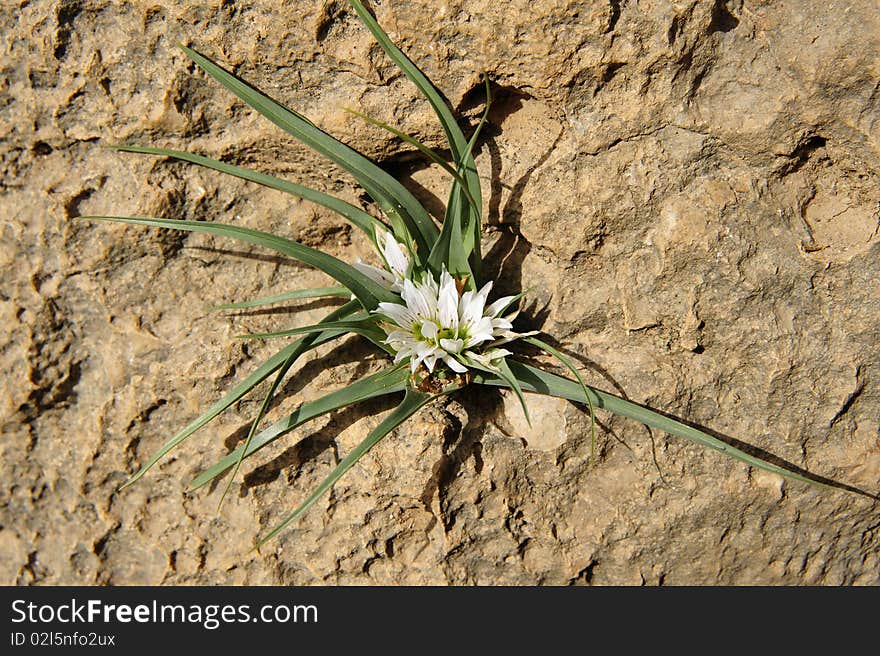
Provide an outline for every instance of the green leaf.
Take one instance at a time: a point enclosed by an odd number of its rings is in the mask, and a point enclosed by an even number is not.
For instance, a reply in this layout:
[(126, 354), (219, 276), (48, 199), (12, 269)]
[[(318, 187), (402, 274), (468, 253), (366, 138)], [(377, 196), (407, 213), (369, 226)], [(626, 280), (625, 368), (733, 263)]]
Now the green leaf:
[[(500, 385), (510, 387), (516, 394), (521, 404), (527, 422), (531, 427), (531, 423), (526, 402), (519, 384), (515, 377), (510, 370), (505, 358), (499, 358), (496, 360), (492, 360), (492, 364), (488, 366), (475, 359), (464, 356), (459, 356), (460, 361), (467, 367), (474, 370), (484, 372), (485, 376), (478, 375), (475, 379), (479, 382), (486, 380), (501, 380)], [(498, 365), (494, 366), (497, 361)]]
[[(342, 321), (327, 321), (311, 326), (284, 331), (288, 335), (301, 334), (305, 333), (312, 334), (319, 333), (329, 329), (339, 329), (357, 333), (369, 338), (376, 343), (380, 343), (386, 334), (376, 325), (376, 319), (368, 315), (358, 320)], [(241, 453), (234, 467), (233, 471), (221, 497), (219, 505), (222, 505), (223, 501), (230, 490), (245, 454), (283, 378), (296, 359), (295, 354), (291, 354), (289, 358), (280, 368), (270, 389), (264, 398), (257, 415), (252, 423)]]
[(357, 207), (347, 202), (324, 193), (269, 175), (256, 172), (206, 157), (185, 152), (164, 149), (124, 145), (111, 147), (118, 151), (162, 156), (192, 163), (275, 189), (318, 204), (339, 214), (370, 235), (375, 224), (384, 225), (379, 220)]
[[(131, 485), (139, 479), (171, 450), (245, 395), (283, 365), (293, 355), (298, 356), (305, 352), (340, 336), (345, 331), (337, 330), (329, 330), (318, 335), (314, 335), (298, 340), (276, 353), (203, 413), (164, 443), (144, 465), (123, 485), (122, 489)], [(356, 301), (351, 301), (326, 316), (325, 321), (332, 321), (352, 314), (359, 305)]]
[[(477, 211), (470, 213), (463, 226), (464, 236), (464, 251), (470, 254), (471, 267), (476, 277), (481, 280), (482, 272), (481, 235), (481, 212), (477, 206)], [(485, 86), (486, 100), (483, 114), (467, 146), (465, 160), (472, 159), (472, 153), (481, 132), (487, 120), (492, 101), (491, 88), (488, 76), (484, 71), (483, 75)], [(458, 199), (458, 205), (462, 204), (460, 196), (453, 196)], [(479, 178), (477, 178), (477, 193), (479, 193)]]
[(591, 423), (590, 425), (591, 437), (591, 460), (595, 461), (595, 448), (596, 444), (595, 423), (595, 410), (593, 406), (589, 388), (583, 379), (578, 370), (570, 360), (559, 351), (542, 340), (532, 337), (523, 337), (522, 340), (538, 347), (553, 356), (572, 372), (580, 384), (589, 407)]
[(268, 119), (290, 134), (343, 168), (354, 176), (390, 219), (399, 241), (408, 242), (410, 237), (415, 239), (421, 257), (426, 257), (438, 235), (438, 230), (425, 209), (400, 182), (361, 154), (318, 128), (310, 121), (296, 112), (285, 107), (191, 48), (181, 45), (182, 50), (207, 73), (227, 89)]
[(237, 335), (241, 339), (265, 339), (315, 333), (330, 329), (338, 329), (354, 333), (380, 341), (386, 337), (385, 332), (376, 325), (375, 317), (367, 317), (359, 320), (340, 321), (294, 328), (275, 332), (266, 333)]
[(399, 300), (397, 296), (345, 262), (318, 250), (272, 234), (238, 226), (208, 222), (134, 217), (86, 216), (77, 218), (140, 225), (214, 234), (241, 240), (257, 245), (269, 248), (317, 268), (333, 278), (349, 289), (368, 310), (374, 309), (381, 301), (394, 302)]
[(438, 277), (445, 266), (452, 276), (460, 280), (464, 280), (468, 289), (475, 290), (477, 282), (470, 265), (468, 254), (465, 250), (462, 229), (461, 210), (462, 204), (458, 196), (453, 192), (450, 197), (444, 222), (439, 236), (428, 258), (428, 268)]
[[(427, 77), (388, 37), (374, 17), (367, 11), (359, 0), (351, 0), (355, 10), (389, 57), (417, 87), (428, 101), (438, 118), (445, 134), (457, 169), (440, 235), (428, 258), (428, 268), (438, 276), (443, 266), (455, 277), (466, 281), (468, 288), (475, 289), (482, 266), (480, 251), (480, 222), (482, 215), (480, 181), (473, 155), (473, 145), (476, 141), (476, 133), (469, 144), (444, 98)], [(403, 138), (403, 133), (394, 132)]]
[(211, 467), (197, 476), (190, 485), (190, 490), (194, 490), (207, 484), (231, 468), (242, 454), (246, 458), (270, 443), (314, 418), (340, 408), (370, 399), (404, 390), (409, 374), (406, 363), (400, 363), (374, 375), (363, 378), (343, 388), (330, 393), (314, 401), (304, 403), (292, 413), (255, 435), (247, 449), (242, 445)]
[(453, 158), (458, 168), (462, 171), (470, 194), (478, 205), (471, 209), (478, 225), (482, 214), (480, 205), (481, 195), (480, 183), (473, 157), (468, 148), (467, 142), (451, 110), (440, 93), (423, 73), (390, 39), (375, 19), (365, 8), (360, 0), (350, 0), (359, 16), (374, 36), (379, 44), (388, 56), (415, 85), (428, 101), (437, 116), (447, 138)]
[[(401, 131), (370, 116), (347, 107), (343, 107), (344, 110), (358, 117), (367, 122), (393, 134), (407, 143), (413, 146), (425, 155), (428, 159), (442, 168), (450, 175), (461, 185), (466, 185), (466, 183), (457, 170), (454, 168), (436, 152), (415, 138), (408, 134)], [(467, 188), (463, 187), (463, 191), (467, 192)]]
[(240, 466), (243, 457), (243, 453), (247, 450), (260, 423), (274, 397), (276, 391), (289, 370), (293, 365), (298, 357), (298, 353), (292, 352), (278, 370), (269, 390), (263, 399), (260, 406), (256, 417), (251, 423), (244, 445), (244, 449), (234, 465), (233, 471), (225, 487), (218, 504), (217, 513), (221, 509), (223, 502), (230, 490)]
[(401, 404), (384, 419), (358, 446), (354, 448), (294, 512), (289, 515), (256, 544), (256, 548), (260, 547), (301, 516), (326, 492), (364, 455), (383, 438), (435, 397), (408, 388)]
[[(477, 278), (481, 276), (482, 261), (480, 249), (480, 212), (469, 212), (459, 191), (465, 191), (471, 208), (479, 209), (479, 205), (474, 201), (460, 177), (456, 176), (449, 198), (441, 233), (428, 260), (429, 267), (438, 274), (444, 265), (457, 278), (466, 280), (470, 289), (477, 289)], [(466, 148), (465, 159), (469, 157), (488, 116), (488, 112), (491, 104), (491, 90), (486, 77), (487, 100), (483, 116)]]
[[(578, 383), (524, 364), (512, 361), (510, 367), (523, 389), (582, 403), (587, 402), (589, 396), (597, 407), (635, 420), (650, 427), (687, 439), (735, 458), (751, 466), (792, 479), (825, 487), (831, 486), (776, 465), (749, 454), (707, 433), (632, 402), (590, 387), (587, 394)], [(475, 377), (474, 382), (496, 386), (508, 386), (506, 381), (499, 377), (487, 376)]]
[(345, 298), (349, 298), (351, 294), (350, 289), (340, 286), (335, 287), (301, 289), (285, 292), (277, 295), (250, 300), (242, 302), (218, 305), (209, 309), (213, 311), (234, 310), (248, 309), (293, 300), (334, 297)]
[(526, 401), (522, 389), (518, 380), (511, 370), (506, 358), (501, 358), (498, 362), (498, 372), (500, 376), (514, 392), (521, 404), (527, 423), (531, 428), (531, 422)]

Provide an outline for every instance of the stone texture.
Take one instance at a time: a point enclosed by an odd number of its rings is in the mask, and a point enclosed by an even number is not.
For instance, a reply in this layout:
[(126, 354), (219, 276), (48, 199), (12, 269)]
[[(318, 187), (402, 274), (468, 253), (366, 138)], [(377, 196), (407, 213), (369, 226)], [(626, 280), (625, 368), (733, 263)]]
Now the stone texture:
[[(533, 434), (495, 391), (465, 394), (427, 409), (377, 447), (299, 522), (257, 555), (248, 551), (254, 539), (300, 500), (393, 404), (382, 401), (313, 422), (251, 463), (218, 514), (219, 489), (186, 494), (187, 481), (239, 440), (256, 403), (245, 400), (184, 444), (134, 487), (118, 487), (164, 440), (266, 357), (272, 346), (236, 343), (234, 334), (311, 322), (328, 309), (320, 302), (295, 304), (297, 310), (237, 316), (210, 314), (206, 306), (326, 282), (312, 271), (221, 239), (72, 221), (76, 215), (106, 213), (218, 219), (286, 234), (350, 260), (368, 255), (368, 244), (333, 215), (295, 199), (198, 169), (104, 149), (122, 141), (189, 149), (297, 180), (361, 204), (366, 198), (348, 177), (244, 107), (189, 64), (174, 42), (191, 43), (398, 173), (435, 210), (449, 182), (401, 143), (347, 115), (342, 106), (358, 108), (438, 146), (442, 137), (428, 107), (373, 43), (343, 1), (303, 1), (293, 9), (270, 2), (111, 3), (105, 0), (33, 1), (0, 8), (5, 47), (0, 64), (0, 322), (0, 426), (0, 584), (880, 584), (880, 506), (865, 497), (783, 481), (676, 438), (600, 413), (600, 459), (591, 465), (588, 416), (570, 404), (541, 404), (547, 418)], [(477, 159), (485, 185), (487, 240), (504, 291), (531, 288), (530, 323), (555, 336), (582, 364), (590, 383), (714, 429), (811, 471), (876, 493), (880, 476), (879, 293), (880, 19), (874, 2), (684, 1), (442, 2), (373, 2), (380, 21), (472, 124), (481, 109), (479, 72), (490, 73), (497, 97)], [(355, 339), (307, 357), (276, 413), (382, 366), (379, 358)]]

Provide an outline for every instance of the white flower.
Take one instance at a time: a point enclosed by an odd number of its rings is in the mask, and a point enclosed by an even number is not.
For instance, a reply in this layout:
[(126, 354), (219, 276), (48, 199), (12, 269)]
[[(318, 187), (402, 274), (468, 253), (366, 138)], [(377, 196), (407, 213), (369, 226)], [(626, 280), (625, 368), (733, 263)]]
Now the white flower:
[(375, 242), (378, 250), (387, 268), (383, 269), (364, 263), (359, 259), (352, 265), (359, 271), (381, 285), (399, 294), (402, 290), (403, 281), (410, 275), (412, 266), (407, 249), (394, 238), (391, 233), (380, 227), (376, 227)]
[(437, 361), (441, 361), (454, 371), (461, 374), (467, 371), (466, 363), (470, 360), (491, 365), (491, 361), (508, 353), (495, 348), (493, 355), (476, 353), (474, 349), (497, 338), (509, 335), (512, 327), (510, 318), (499, 316), (516, 297), (510, 296), (499, 299), (486, 308), (486, 302), (492, 286), (490, 281), (478, 291), (469, 291), (459, 294), (455, 279), (443, 267), (439, 284), (427, 273), (418, 283), (404, 277), (400, 294), (404, 304), (382, 302), (374, 312), (389, 319), (394, 324), (385, 328), (388, 336), (385, 342), (396, 352), (395, 363), (410, 358), (412, 373), (422, 364), (432, 373)]

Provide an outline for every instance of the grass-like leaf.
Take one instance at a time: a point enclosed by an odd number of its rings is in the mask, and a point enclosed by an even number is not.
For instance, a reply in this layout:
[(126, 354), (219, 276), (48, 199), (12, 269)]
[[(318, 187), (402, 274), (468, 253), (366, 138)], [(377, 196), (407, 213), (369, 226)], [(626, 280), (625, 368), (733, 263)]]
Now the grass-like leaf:
[(438, 276), (444, 267), (455, 277), (463, 281), (468, 289), (476, 289), (476, 280), (468, 258), (473, 250), (474, 239), (466, 239), (471, 235), (463, 230), (463, 213), (470, 217), (472, 212), (466, 211), (467, 205), (463, 209), (459, 191), (463, 192), (467, 199), (468, 206), (478, 212), (481, 205), (472, 197), (466, 181), (460, 176), (458, 171), (447, 163), (440, 155), (413, 137), (393, 127), (364, 114), (345, 107), (349, 112), (376, 126), (388, 131), (416, 148), (452, 176), (454, 181), (446, 214), (439, 237), (435, 243), (428, 258), (428, 268)]
[[(320, 334), (308, 336), (293, 343), (276, 353), (198, 417), (165, 442), (151, 457), (122, 487), (124, 489), (138, 480), (158, 462), (166, 454), (249, 392), (278, 369), (293, 356), (297, 357), (311, 349), (338, 337), (346, 332), (341, 330), (328, 330)], [(325, 321), (333, 321), (349, 315), (356, 311), (359, 305), (356, 301), (351, 301), (326, 316)]]
[(190, 491), (204, 486), (233, 467), (239, 457), (247, 458), (260, 449), (312, 419), (332, 411), (364, 401), (404, 390), (409, 376), (407, 363), (400, 363), (374, 375), (363, 378), (313, 401), (305, 403), (291, 413), (255, 435), (247, 448), (240, 446), (226, 456), (220, 461), (197, 476), (190, 485)]
[[(463, 224), (464, 238), (464, 251), (470, 253), (471, 267), (478, 280), (482, 280), (481, 228), (481, 211), (469, 213), (468, 220)], [(492, 102), (491, 87), (488, 76), (485, 72), (483, 74), (486, 98), (484, 111), (478, 124), (468, 143), (463, 161), (468, 163), (473, 161), (472, 153), (481, 132), (487, 121)], [(471, 186), (475, 186), (479, 194), (479, 178), (477, 176), (475, 185), (471, 177)], [(460, 196), (452, 195), (449, 202), (456, 198), (460, 202)]]
[[(283, 106), (195, 50), (181, 45), (184, 52), (207, 73), (244, 102), (284, 130), (351, 173), (377, 203), (390, 220), (400, 241), (409, 242), (408, 235), (417, 241), (419, 253), (426, 257), (438, 234), (438, 230), (425, 209), (399, 181), (358, 152), (323, 131), (303, 116)], [(409, 234), (402, 234), (404, 228)]]
[(591, 460), (595, 460), (596, 437), (595, 428), (595, 409), (593, 405), (589, 387), (585, 382), (578, 370), (570, 360), (559, 351), (542, 340), (529, 335), (521, 340), (538, 347), (558, 360), (575, 376), (581, 387), (589, 407), (590, 415), (591, 447)]
[[(720, 452), (754, 467), (792, 479), (819, 486), (832, 487), (824, 483), (807, 477), (749, 454), (705, 432), (666, 416), (640, 405), (594, 388), (589, 388), (586, 392), (579, 383), (570, 380), (512, 360), (510, 366), (521, 387), (525, 390), (567, 399), (585, 404), (590, 396), (596, 407), (633, 419), (645, 425), (694, 442)], [(480, 376), (476, 382), (497, 386), (509, 386), (507, 382), (496, 376)]]
[[(374, 429), (367, 436), (358, 446), (354, 448), (294, 512), (285, 517), (280, 523), (265, 536), (259, 540), (256, 546), (258, 548), (276, 535), (305, 512), (326, 492), (364, 455), (383, 438), (435, 397), (408, 388), (405, 397), (399, 406), (393, 411)], [(449, 393), (453, 388), (443, 392), (443, 394)]]
[(498, 362), (498, 374), (514, 392), (521, 404), (525, 418), (529, 426), (531, 426), (531, 421), (526, 400), (525, 399), (521, 385), (517, 377), (512, 371), (507, 361), (507, 358), (501, 358)]
[(139, 225), (213, 234), (232, 238), (269, 248), (319, 269), (349, 289), (368, 310), (374, 309), (381, 301), (395, 302), (398, 297), (350, 265), (332, 256), (294, 241), (268, 233), (247, 228), (212, 222), (192, 221), (154, 218), (97, 216), (78, 217), (79, 218)]
[(338, 286), (334, 287), (313, 288), (294, 290), (272, 296), (259, 298), (235, 303), (223, 304), (209, 308), (212, 311), (242, 310), (295, 300), (336, 297), (341, 298), (349, 298), (351, 294), (347, 287)]
[[(470, 209), (478, 231), (482, 212), (480, 204), (481, 191), (479, 178), (472, 154), (468, 149), (468, 143), (449, 106), (441, 94), (420, 69), (394, 44), (375, 19), (366, 9), (360, 0), (350, 0), (360, 18), (371, 32), (378, 43), (389, 57), (414, 84), (425, 97), (436, 114), (448, 140), (453, 159), (465, 178), (469, 194), (476, 202), (476, 206)], [(479, 235), (474, 244), (479, 245)]]
[(465, 281), (468, 289), (474, 290), (477, 286), (477, 282), (470, 264), (469, 254), (465, 249), (462, 226), (461, 213), (461, 202), (457, 199), (457, 195), (453, 192), (450, 199), (445, 219), (438, 239), (428, 259), (428, 267), (435, 275), (439, 275), (444, 267), (456, 278)]
[(428, 158), (432, 162), (438, 165), (446, 171), (461, 187), (468, 197), (469, 202), (476, 206), (476, 201), (470, 196), (466, 183), (457, 170), (435, 151), (410, 135), (370, 116), (350, 108), (343, 107), (344, 110), (358, 117), (367, 122), (393, 134), (405, 142), (413, 146)]
[(326, 324), (317, 324), (274, 332), (237, 335), (241, 339), (265, 339), (315, 333), (330, 329), (338, 329), (355, 333), (368, 338), (372, 341), (382, 341), (386, 336), (385, 332), (377, 326), (375, 318), (371, 317), (366, 317), (360, 320), (355, 319), (344, 321), (339, 321)]
[(180, 151), (157, 148), (121, 145), (112, 147), (113, 149), (125, 152), (162, 156), (195, 164), (246, 180), (302, 198), (338, 213), (367, 234), (371, 234), (377, 224), (385, 226), (382, 222), (354, 205), (333, 196), (266, 174), (255, 172), (245, 168), (229, 164), (203, 156)]
[[(480, 247), (481, 216), (465, 207), (460, 191), (464, 191), (471, 208), (479, 208), (461, 177), (456, 176), (450, 193), (445, 216), (440, 235), (428, 259), (429, 268), (437, 275), (444, 266), (460, 280), (465, 280), (469, 289), (476, 289), (481, 278), (482, 261)], [(465, 162), (471, 157), (472, 150), (487, 119), (491, 101), (491, 89), (486, 77), (486, 104), (483, 115), (462, 156)]]

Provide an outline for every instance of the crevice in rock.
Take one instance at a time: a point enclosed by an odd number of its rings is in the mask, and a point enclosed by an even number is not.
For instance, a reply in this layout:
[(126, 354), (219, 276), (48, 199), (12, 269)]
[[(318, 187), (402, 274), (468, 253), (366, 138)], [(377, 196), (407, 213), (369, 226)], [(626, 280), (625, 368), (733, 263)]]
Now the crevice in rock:
[(817, 151), (826, 147), (827, 143), (827, 139), (820, 135), (810, 135), (801, 140), (791, 153), (788, 155), (787, 162), (777, 170), (778, 177), (783, 177), (797, 172), (807, 164)]
[(159, 399), (154, 402), (132, 419), (125, 430), (126, 433), (130, 431), (139, 423), (144, 424), (148, 422), (152, 414), (167, 403), (167, 399)]
[(860, 380), (861, 376), (861, 367), (858, 367), (856, 373), (857, 386), (854, 391), (849, 394), (842, 405), (829, 422), (829, 428), (834, 426), (838, 421), (846, 415), (864, 391), (865, 387), (865, 382)]
[(740, 20), (729, 11), (726, 0), (715, 0), (712, 10), (710, 22), (707, 29), (707, 34), (712, 34), (717, 32), (726, 33), (735, 29), (739, 24)]
[(32, 421), (43, 412), (55, 407), (67, 407), (76, 401), (76, 387), (81, 380), (83, 358), (74, 352), (74, 329), (51, 299), (44, 306), (38, 321), (37, 331), (34, 335), (29, 355), (29, 362), (31, 366), (30, 381), (33, 387), (27, 401), (20, 409), (28, 422)]
[(320, 44), (329, 38), (334, 31), (348, 14), (348, 3), (342, 3), (336, 0), (331, 0), (323, 4), (315, 29), (315, 40)]
[(602, 66), (596, 85), (593, 91), (593, 96), (595, 96), (614, 79), (620, 69), (624, 68), (628, 64), (625, 62), (610, 62)]
[(604, 31), (607, 34), (613, 32), (619, 20), (621, 13), (622, 0), (609, 0), (609, 6), (610, 4), (609, 12), (608, 23)]
[(51, 145), (44, 141), (41, 140), (34, 143), (31, 148), (31, 151), (34, 155), (42, 157), (46, 156), (52, 153), (54, 149)]
[(55, 46), (53, 52), (55, 59), (61, 61), (65, 56), (70, 43), (70, 39), (73, 32), (73, 25), (76, 18), (82, 11), (82, 3), (78, 0), (67, 0), (59, 3), (56, 9), (55, 14), (58, 27), (55, 36)]
[(31, 578), (31, 583), (37, 583), (46, 578), (51, 574), (39, 561), (39, 552), (35, 550), (28, 553), (26, 563), (22, 568), (21, 572), (24, 573), (29, 574)]

